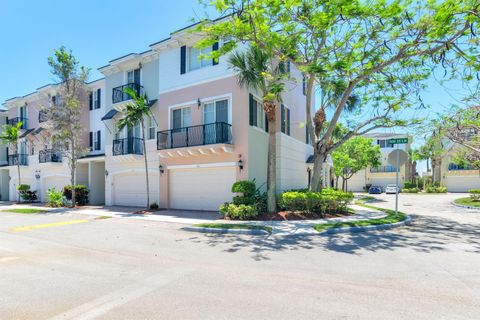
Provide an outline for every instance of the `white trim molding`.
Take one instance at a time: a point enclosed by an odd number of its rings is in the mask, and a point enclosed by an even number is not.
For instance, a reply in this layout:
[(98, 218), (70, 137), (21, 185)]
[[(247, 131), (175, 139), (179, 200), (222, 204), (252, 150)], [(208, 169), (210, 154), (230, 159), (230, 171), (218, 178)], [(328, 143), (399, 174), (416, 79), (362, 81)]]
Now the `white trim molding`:
[(234, 162), (220, 162), (216, 163), (209, 163), (201, 164), (181, 165), (171, 165), (167, 166), (167, 170), (178, 169), (185, 169), (204, 168), (227, 167), (236, 167), (238, 163)]

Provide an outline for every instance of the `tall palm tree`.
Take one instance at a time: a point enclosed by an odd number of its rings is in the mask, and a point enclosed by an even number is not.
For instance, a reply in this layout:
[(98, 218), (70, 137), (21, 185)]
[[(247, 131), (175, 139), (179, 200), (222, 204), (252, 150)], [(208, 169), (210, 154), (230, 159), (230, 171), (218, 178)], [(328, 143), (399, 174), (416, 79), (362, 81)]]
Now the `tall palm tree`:
[[(20, 121), (13, 125), (5, 125), (3, 134), (0, 136), (0, 140), (4, 141), (6, 143), (10, 146), (15, 150), (16, 150), (17, 156), (17, 162), (18, 183), (17, 187), (21, 185), (20, 162), (20, 156), (18, 153), (18, 143), (20, 136), (20, 131), (22, 128), (23, 123)], [(18, 194), (18, 198), (20, 201), (20, 198)]]
[(241, 87), (248, 88), (258, 91), (262, 97), (262, 103), (268, 123), (269, 142), (268, 146), (267, 185), (267, 210), (270, 212), (276, 212), (276, 115), (277, 105), (282, 102), (281, 95), (285, 89), (286, 69), (285, 63), (279, 63), (277, 59), (273, 59), (269, 53), (252, 44), (247, 50), (242, 52), (238, 51), (234, 52), (229, 58), (228, 62), (237, 72), (238, 82)]
[(148, 166), (146, 145), (145, 138), (145, 118), (152, 115), (149, 104), (149, 100), (146, 94), (140, 94), (131, 88), (127, 88), (123, 91), (127, 94), (132, 98), (132, 102), (126, 105), (126, 106), (122, 113), (122, 117), (118, 120), (117, 125), (118, 130), (122, 130), (126, 127), (133, 127), (139, 123), (141, 124), (141, 129), (145, 167), (145, 168), (147, 199), (146, 209), (148, 210), (150, 207), (149, 183)]

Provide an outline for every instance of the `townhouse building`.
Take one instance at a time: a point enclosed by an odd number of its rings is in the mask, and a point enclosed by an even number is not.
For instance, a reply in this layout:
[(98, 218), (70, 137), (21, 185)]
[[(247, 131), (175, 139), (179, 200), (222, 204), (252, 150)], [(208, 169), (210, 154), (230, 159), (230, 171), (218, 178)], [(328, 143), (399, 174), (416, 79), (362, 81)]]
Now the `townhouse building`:
[[(388, 163), (388, 156), (393, 150), (398, 149), (408, 152), (411, 148), (412, 139), (407, 134), (397, 133), (384, 133), (376, 132), (374, 133), (368, 133), (363, 136), (373, 139), (372, 144), (380, 146), (381, 154), (381, 165), (377, 167), (369, 167), (356, 173), (348, 180), (347, 189), (350, 191), (357, 192), (364, 191), (366, 185), (374, 185), (384, 187), (388, 184), (396, 184), (396, 177), (397, 167), (394, 166)], [(400, 187), (403, 187), (404, 183), (412, 178), (412, 165), (410, 161), (407, 161), (404, 165), (400, 166), (399, 177), (399, 183)], [(389, 140), (395, 138), (409, 138), (409, 142), (407, 144), (395, 145), (390, 144)]]
[[(235, 181), (245, 179), (254, 180), (261, 191), (266, 191), (267, 169), (268, 129), (259, 93), (239, 86), (235, 71), (229, 67), (227, 57), (221, 57), (218, 61), (201, 59), (201, 55), (218, 49), (222, 41), (209, 48), (198, 50), (194, 45), (202, 38), (190, 32), (191, 26), (172, 33), (168, 38), (153, 44), (145, 52), (129, 54), (113, 60), (99, 69), (105, 78), (86, 84), (82, 104), (85, 109), (82, 125), (85, 132), (84, 142), (91, 152), (79, 161), (77, 181), (90, 187), (90, 203), (97, 204), (132, 206), (144, 206), (146, 202), (146, 187), (144, 159), (146, 153), (150, 184), (150, 202), (165, 208), (195, 210), (217, 210), (220, 204), (232, 199), (231, 186)], [(55, 85), (48, 85), (26, 96), (8, 100), (5, 104), (9, 123), (26, 118), (26, 124), (17, 154), (9, 153), (0, 175), (0, 186), (2, 174), (8, 177), (9, 200), (15, 200), (17, 180), (14, 163), (20, 160), (22, 165), (22, 183), (30, 184), (39, 193), (41, 201), (46, 201), (46, 190), (51, 187), (61, 188), (69, 183), (68, 165), (49, 140), (48, 126), (41, 125), (41, 111), (56, 99)], [(312, 147), (308, 144), (305, 127), (305, 90), (301, 72), (289, 64), (287, 68), (292, 80), (287, 83), (287, 90), (277, 111), (277, 187), (279, 192), (289, 189), (307, 187), (310, 177)], [(145, 151), (140, 124), (118, 131), (118, 121), (131, 98), (124, 89), (129, 87), (139, 94), (147, 94), (152, 116), (145, 120)], [(325, 170), (324, 185), (330, 185), (330, 170)]]
[[(36, 190), (39, 200), (45, 202), (48, 196), (47, 191), (51, 188), (62, 189), (66, 185), (70, 185), (70, 168), (67, 160), (63, 155), (62, 150), (63, 146), (54, 143), (51, 133), (51, 124), (48, 118), (48, 109), (54, 104), (60, 103), (62, 98), (59, 85), (52, 84), (44, 86), (29, 94), (7, 100), (4, 104), (5, 110), (3, 114), (6, 123), (13, 125), (22, 122), (18, 146), (3, 146), (4, 150), (0, 154), (6, 154), (6, 159), (0, 170), (2, 200), (17, 201), (17, 193), (16, 189), (19, 183), (17, 164), (20, 164), (20, 184), (29, 184), (32, 190)], [(104, 150), (104, 128), (94, 121), (95, 117), (94, 112), (101, 114), (103, 95), (103, 79), (87, 84), (82, 88), (79, 98), (82, 108), (82, 136), (83, 148), (91, 150), (89, 154), (79, 161), (77, 171), (77, 182), (88, 186), (92, 192), (91, 203), (97, 205), (105, 202), (96, 195), (102, 194), (105, 187), (93, 180), (97, 163), (103, 156)], [(4, 178), (8, 176), (9, 185), (6, 189), (3, 184)]]
[(441, 162), (439, 173), (440, 179), (440, 185), (445, 186), (449, 192), (467, 192), (471, 189), (480, 189), (480, 171), (469, 165), (460, 165), (455, 163), (453, 159), (458, 146), (450, 142), (450, 145), (446, 147), (447, 152), (443, 156)]

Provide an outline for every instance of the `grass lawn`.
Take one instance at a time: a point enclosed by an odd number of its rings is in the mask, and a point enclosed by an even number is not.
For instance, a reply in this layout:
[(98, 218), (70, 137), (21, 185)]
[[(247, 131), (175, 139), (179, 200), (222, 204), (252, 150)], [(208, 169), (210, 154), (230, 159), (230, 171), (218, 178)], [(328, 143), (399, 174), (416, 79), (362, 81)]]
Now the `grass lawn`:
[(334, 222), (319, 224), (314, 225), (314, 229), (319, 232), (325, 231), (325, 230), (333, 228), (354, 227), (360, 227), (376, 225), (390, 224), (403, 221), (408, 217), (405, 214), (400, 212), (396, 215), (394, 210), (385, 209), (364, 204), (363, 202), (357, 201), (355, 204), (362, 206), (367, 208), (374, 209), (387, 213), (387, 217), (374, 219), (357, 221), (345, 222)]
[(466, 198), (462, 198), (456, 199), (454, 201), (455, 203), (461, 205), (475, 207), (480, 208), (480, 201), (474, 201), (469, 197), (464, 197)]
[(45, 213), (49, 211), (41, 209), (33, 208), (14, 208), (12, 209), (6, 209), (1, 211), (6, 212), (10, 212), (17, 213), (28, 214)]
[(237, 224), (217, 223), (203, 223), (199, 224), (196, 224), (192, 226), (199, 227), (208, 228), (229, 229), (235, 229), (264, 230), (270, 233), (271, 233), (272, 229), (271, 227), (265, 226), (254, 225), (244, 224)]

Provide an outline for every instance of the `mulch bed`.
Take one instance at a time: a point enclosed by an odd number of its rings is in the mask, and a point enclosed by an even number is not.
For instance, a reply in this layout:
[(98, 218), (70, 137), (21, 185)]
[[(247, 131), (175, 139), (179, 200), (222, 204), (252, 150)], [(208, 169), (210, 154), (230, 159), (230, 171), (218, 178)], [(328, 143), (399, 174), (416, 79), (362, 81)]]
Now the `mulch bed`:
[(327, 214), (323, 215), (317, 214), (310, 214), (306, 215), (300, 212), (281, 211), (276, 213), (265, 213), (259, 216), (256, 220), (267, 221), (277, 221), (300, 220), (309, 220), (342, 217), (353, 215), (349, 212), (344, 212), (332, 214)]

